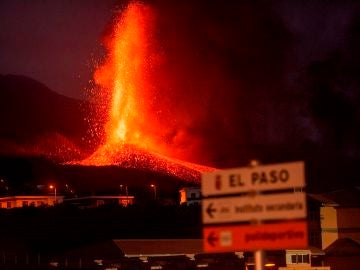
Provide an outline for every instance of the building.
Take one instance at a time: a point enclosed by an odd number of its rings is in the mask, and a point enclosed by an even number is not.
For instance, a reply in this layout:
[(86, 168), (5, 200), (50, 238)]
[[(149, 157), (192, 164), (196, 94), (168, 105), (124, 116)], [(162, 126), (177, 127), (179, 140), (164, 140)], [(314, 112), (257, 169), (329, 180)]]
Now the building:
[(64, 198), (64, 196), (44, 195), (21, 195), (19, 196), (14, 196), (0, 197), (0, 208), (7, 209), (23, 207), (31, 207), (52, 206), (56, 204), (60, 204), (64, 203), (84, 208), (98, 207), (102, 205), (111, 205), (109, 204), (126, 206), (130, 205), (134, 203), (134, 196), (88, 196), (72, 198)]
[[(117, 239), (112, 241), (125, 256), (116, 260), (109, 261), (98, 256), (99, 260), (102, 260), (102, 264), (108, 266), (107, 269), (161, 269), (165, 270), (188, 269), (212, 269), (245, 270), (243, 253), (219, 253), (203, 254), (203, 239)], [(132, 268), (125, 267), (132, 259)]]
[(286, 267), (279, 267), (279, 270), (331, 270), (330, 266), (324, 266), (325, 253), (323, 250), (313, 247), (308, 247), (308, 249), (294, 250), (286, 250)]
[(331, 270), (342, 270), (344, 269), (349, 270), (359, 270), (360, 252), (360, 243), (348, 238), (342, 238), (338, 239), (330, 245), (325, 249), (325, 260), (326, 264), (331, 265)]
[(309, 250), (286, 250), (286, 267), (280, 269), (286, 270), (301, 269), (328, 269), (329, 266), (332, 270), (351, 269), (359, 269), (357, 264), (360, 252), (360, 247), (358, 243), (360, 243), (360, 188), (349, 188), (321, 194), (307, 194), (308, 221), (309, 243)]
[(87, 196), (64, 199), (64, 203), (80, 207), (81, 208), (89, 208), (98, 207), (104, 205), (118, 205), (127, 206), (133, 204), (134, 204), (134, 198), (136, 197), (127, 195), (125, 196), (121, 195), (117, 196), (109, 196), (105, 195), (107, 196)]
[[(324, 250), (330, 245), (338, 239), (349, 238), (354, 240), (360, 243), (360, 190), (357, 188), (345, 189), (322, 194), (309, 194), (310, 199), (316, 200), (319, 204), (319, 209), (317, 214), (319, 215), (318, 219), (320, 223), (321, 247)], [(313, 214), (310, 210), (309, 213), (309, 217)], [(317, 230), (309, 231), (315, 233)], [(313, 228), (316, 229), (316, 226), (309, 228), (309, 229)]]
[(48, 206), (52, 206), (57, 203), (62, 203), (63, 201), (64, 196), (45, 195), (22, 195), (18, 196), (12, 196), (0, 197), (0, 208), (11, 209), (11, 208), (26, 207), (32, 206), (33, 207)]
[(193, 258), (195, 254), (203, 253), (203, 239), (117, 239), (113, 242), (124, 252), (125, 257), (138, 257), (146, 261), (150, 257), (157, 257), (183, 255)]
[(200, 205), (201, 203), (201, 191), (200, 187), (185, 187), (179, 190), (180, 200), (180, 205)]

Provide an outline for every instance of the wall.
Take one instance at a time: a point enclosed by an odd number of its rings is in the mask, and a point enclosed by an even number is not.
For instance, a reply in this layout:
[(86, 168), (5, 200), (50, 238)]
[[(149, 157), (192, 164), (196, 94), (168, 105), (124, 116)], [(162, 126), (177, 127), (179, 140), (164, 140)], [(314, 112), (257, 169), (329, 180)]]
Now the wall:
[(337, 220), (339, 231), (339, 238), (350, 238), (355, 240), (360, 241), (360, 208), (358, 207), (354, 207), (350, 208), (337, 208)]
[(335, 207), (327, 206), (325, 207), (321, 207), (320, 210), (320, 219), (322, 231), (322, 249), (324, 249), (327, 247), (336, 240), (338, 239), (339, 235), (338, 236), (337, 210)]

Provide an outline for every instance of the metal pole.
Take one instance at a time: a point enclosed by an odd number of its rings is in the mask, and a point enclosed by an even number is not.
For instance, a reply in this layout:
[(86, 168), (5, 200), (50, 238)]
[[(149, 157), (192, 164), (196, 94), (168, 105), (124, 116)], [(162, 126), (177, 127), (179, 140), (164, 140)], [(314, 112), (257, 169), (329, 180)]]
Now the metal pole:
[(54, 194), (55, 200), (54, 204), (57, 204), (57, 191), (55, 186), (54, 190)]
[(126, 190), (126, 205), (129, 205), (128, 196), (128, 186), (125, 186)]
[[(254, 252), (255, 262), (255, 269), (258, 270), (264, 270), (265, 260), (265, 254), (264, 250), (259, 249), (261, 250), (257, 250)], [(251, 160), (250, 163), (250, 167), (254, 168), (260, 164), (259, 160)], [(261, 224), (261, 219), (254, 223)], [(255, 196), (258, 194), (260, 194), (260, 192), (257, 192)]]
[(157, 194), (156, 185), (152, 184), (149, 186), (154, 189), (154, 200), (158, 199), (157, 198)]
[(265, 252), (262, 250), (257, 250), (254, 252), (255, 262), (255, 269), (258, 270), (264, 270), (265, 258)]

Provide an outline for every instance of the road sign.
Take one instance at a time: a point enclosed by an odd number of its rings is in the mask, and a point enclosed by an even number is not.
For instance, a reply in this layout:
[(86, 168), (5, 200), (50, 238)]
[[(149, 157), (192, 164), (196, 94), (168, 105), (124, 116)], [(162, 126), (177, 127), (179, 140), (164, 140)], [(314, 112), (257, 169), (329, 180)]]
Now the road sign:
[[(256, 265), (263, 266), (262, 254), (263, 249), (303, 248), (307, 246), (307, 225), (305, 221), (288, 221), (292, 219), (306, 218), (306, 198), (304, 193), (294, 192), (283, 193), (285, 189), (302, 188), (305, 184), (304, 162), (300, 161), (287, 163), (229, 169), (206, 173), (202, 174), (202, 193), (204, 197), (202, 211), (204, 224), (222, 224), (218, 226), (208, 226), (203, 229), (204, 243), (204, 249), (208, 252), (221, 252), (255, 250)], [(229, 225), (229, 223), (242, 222), (248, 221), (249, 225)], [(260, 223), (267, 220), (283, 220), (276, 223)], [(256, 194), (260, 191), (272, 191), (271, 194)], [(231, 193), (232, 197), (224, 197)]]
[(306, 218), (306, 198), (304, 193), (297, 192), (295, 193), (286, 193), (263, 195), (230, 197), (220, 198), (210, 198), (202, 200), (202, 209), (203, 223), (207, 224), (235, 222), (241, 222), (255, 220), (274, 220), (302, 218)]
[(266, 249), (270, 250), (304, 248), (308, 245), (307, 237), (307, 225), (305, 221), (297, 221), (295, 222), (286, 222), (270, 224), (225, 226), (209, 227), (205, 227), (203, 230), (204, 244), (204, 250), (207, 252), (222, 252), (245, 251), (251, 251), (261, 249)]
[(246, 167), (222, 170), (204, 173), (202, 175), (202, 196), (219, 195), (232, 194), (252, 191), (271, 190), (293, 188), (302, 187), (305, 185), (304, 166), (304, 162), (298, 161), (299, 162), (279, 163), (281, 164), (264, 165), (252, 167)]

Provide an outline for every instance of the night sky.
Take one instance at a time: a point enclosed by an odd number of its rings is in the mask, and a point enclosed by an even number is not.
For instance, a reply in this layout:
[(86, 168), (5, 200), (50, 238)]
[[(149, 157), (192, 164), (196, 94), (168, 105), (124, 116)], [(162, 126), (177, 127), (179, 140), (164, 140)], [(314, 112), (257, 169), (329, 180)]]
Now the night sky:
[[(164, 102), (178, 118), (169, 139), (180, 134), (193, 138), (192, 154), (194, 162), (225, 167), (243, 165), (246, 160), (257, 158), (265, 162), (274, 162), (305, 158), (323, 168), (341, 163), (336, 175), (340, 177), (342, 169), (352, 176), (360, 157), (360, 129), (359, 92), (360, 4), (356, 1), (206, 1), (154, 0), (149, 2), (158, 14), (157, 29), (153, 36), (166, 59), (158, 73), (169, 80), (160, 80), (156, 88), (163, 97), (157, 102), (161, 106)], [(113, 15), (124, 3), (120, 1), (36, 1), (2, 0), (0, 4), (0, 74), (17, 74), (29, 76), (43, 83), (53, 90), (66, 96), (85, 98), (85, 89), (91, 88), (92, 72), (105, 54), (100, 42), (109, 31)]]
[[(42, 82), (55, 91), (71, 97), (83, 97), (84, 88), (89, 86), (88, 81), (92, 79), (92, 74), (95, 63), (101, 59), (104, 53), (101, 46), (101, 38), (114, 13), (125, 1), (106, 0), (100, 1), (92, 0), (88, 1), (12, 0), (2, 0), (0, 4), (0, 74), (17, 74), (29, 76)], [(295, 68), (294, 72), (298, 72), (312, 61), (326, 58), (330, 52), (344, 47), (348, 37), (348, 30), (359, 11), (359, 4), (355, 1), (312, 1), (308, 3), (301, 1), (242, 1), (244, 4), (221, 4), (221, 1), (196, 1), (197, 4), (191, 4), (192, 1), (185, 1), (186, 5), (191, 6), (193, 14), (186, 14), (190, 16), (197, 16), (197, 24), (204, 18), (211, 19), (219, 28), (226, 21), (226, 26), (235, 29), (239, 33), (252, 31), (244, 25), (240, 25), (242, 20), (235, 17), (247, 15), (257, 21), (262, 12), (267, 13), (272, 12), (291, 36), (292, 42), (287, 58)], [(181, 1), (169, 1), (169, 5), (177, 14)], [(151, 1), (153, 5), (165, 7), (166, 1)], [(213, 8), (221, 14), (218, 18), (214, 17), (209, 18), (210, 12), (214, 12)], [(252, 14), (244, 14), (245, 6), (251, 7)], [(181, 23), (190, 22), (186, 16)], [(256, 31), (252, 33), (253, 37), (257, 35)], [(243, 12), (238, 10), (243, 6)], [(229, 12), (233, 13), (228, 17)]]
[(69, 97), (84, 98), (84, 88), (89, 86), (88, 82), (91, 80), (95, 62), (101, 59), (103, 52), (101, 46), (101, 36), (114, 11), (115, 1), (98, 1), (94, 0), (86, 1), (55, 1), (45, 0), (25, 1), (19, 0), (11, 1), (0, 1), (0, 74), (12, 74), (25, 75), (40, 81), (53, 90)]

